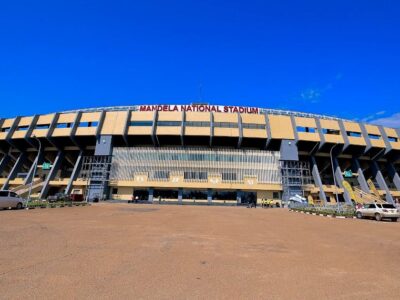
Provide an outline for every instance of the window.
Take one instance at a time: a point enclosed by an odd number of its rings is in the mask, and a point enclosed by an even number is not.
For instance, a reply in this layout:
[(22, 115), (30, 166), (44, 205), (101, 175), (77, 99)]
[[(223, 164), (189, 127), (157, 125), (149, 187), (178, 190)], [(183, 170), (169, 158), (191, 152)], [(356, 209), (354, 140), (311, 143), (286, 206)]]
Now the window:
[(236, 181), (237, 179), (237, 174), (235, 173), (222, 173), (222, 180), (225, 181)]
[(96, 127), (98, 126), (98, 122), (80, 122), (79, 125), (79, 127)]
[(16, 198), (19, 196), (14, 192), (10, 192), (9, 196), (10, 194), (10, 197)]
[(185, 171), (184, 174), (184, 179), (187, 180), (207, 180), (207, 172), (195, 172)]
[(154, 171), (153, 174), (152, 179), (169, 179), (169, 171), (162, 171), (158, 170), (160, 171)]
[(398, 138), (394, 137), (390, 137), (389, 135), (388, 140), (391, 142), (398, 142)]
[(210, 122), (206, 122), (194, 121), (187, 121), (186, 123), (185, 121), (185, 126), (190, 127), (210, 127)]
[(17, 131), (27, 131), (29, 127), (30, 126), (19, 126), (18, 128), (17, 126)]
[(315, 133), (316, 132), (316, 128), (308, 127), (297, 126), (297, 128), (296, 126), (297, 132)]
[(380, 135), (372, 134), (368, 134), (368, 137), (371, 139), (376, 140), (378, 140), (382, 137)]
[(340, 130), (332, 129), (327, 129), (323, 128), (322, 131), (325, 134), (338, 135), (342, 134), (340, 132)]
[(44, 124), (40, 125), (36, 125), (35, 128), (36, 129), (40, 129), (38, 130), (43, 129), (47, 129), (51, 126), (48, 124)]
[(375, 204), (370, 204), (365, 208), (371, 209), (375, 209), (376, 208)]
[(114, 195), (118, 194), (118, 188), (113, 188), (112, 191), (112, 195)]
[(159, 121), (158, 123), (157, 121), (157, 126), (174, 126), (176, 127), (181, 126), (182, 122), (178, 121)]
[(56, 128), (70, 128), (72, 127), (72, 123), (58, 123), (57, 125), (56, 123)]
[(214, 122), (214, 127), (229, 128), (236, 128), (238, 127), (238, 123), (222, 122)]
[(6, 191), (0, 191), (0, 197), (8, 197), (8, 192)]
[(242, 123), (242, 128), (251, 129), (264, 129), (265, 131), (265, 125), (261, 124), (256, 124), (246, 123)]
[(281, 193), (277, 192), (273, 192), (273, 199), (280, 199), (280, 195), (279, 194)]
[(390, 204), (382, 204), (382, 207), (386, 209), (395, 209), (394, 205)]
[(4, 127), (6, 128), (1, 128), (1, 132), (9, 132), (10, 130), (10, 128), (8, 127)]
[(349, 137), (360, 137), (362, 136), (360, 132), (356, 132), (348, 131), (347, 134)]
[(153, 124), (153, 122), (151, 121), (131, 121), (129, 124), (129, 126), (152, 126)]

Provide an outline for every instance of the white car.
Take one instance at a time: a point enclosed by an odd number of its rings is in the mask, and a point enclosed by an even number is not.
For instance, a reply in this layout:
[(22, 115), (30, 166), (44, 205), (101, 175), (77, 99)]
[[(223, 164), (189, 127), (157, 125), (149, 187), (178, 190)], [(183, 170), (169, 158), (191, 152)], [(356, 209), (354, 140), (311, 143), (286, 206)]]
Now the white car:
[(370, 204), (366, 204), (361, 208), (356, 210), (356, 217), (360, 219), (363, 218), (373, 218), (378, 221), (380, 221), (384, 218), (386, 218), (390, 219), (394, 222), (398, 222), (397, 221), (400, 217), (400, 213), (399, 211), (394, 205), (386, 203), (380, 204), (382, 203), (368, 203)]
[(11, 208), (22, 209), (24, 205), (25, 200), (21, 198), (14, 192), (3, 190), (4, 191), (0, 191), (0, 209), (7, 208)]

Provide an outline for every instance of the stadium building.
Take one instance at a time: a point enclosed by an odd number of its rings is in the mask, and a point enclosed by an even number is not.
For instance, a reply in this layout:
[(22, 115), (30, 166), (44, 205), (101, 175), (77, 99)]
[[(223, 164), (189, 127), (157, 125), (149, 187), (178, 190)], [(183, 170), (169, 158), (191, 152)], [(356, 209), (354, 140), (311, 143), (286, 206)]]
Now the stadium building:
[(60, 192), (68, 194), (82, 194), (87, 200), (98, 198), (120, 200), (138, 199), (151, 202), (157, 199), (178, 203), (231, 204), (241, 204), (253, 199), (288, 199), (294, 195), (302, 195), (315, 203), (334, 204), (337, 196), (340, 202), (349, 203), (380, 200), (392, 203), (400, 194), (399, 160), (400, 156), (400, 130), (319, 115), (304, 113), (250, 107), (220, 106), (204, 104), (184, 105), (148, 105), (86, 109), (34, 116), (0, 119), (0, 186), (2, 190), (11, 190), (26, 198), (31, 190), (32, 198), (45, 198)]

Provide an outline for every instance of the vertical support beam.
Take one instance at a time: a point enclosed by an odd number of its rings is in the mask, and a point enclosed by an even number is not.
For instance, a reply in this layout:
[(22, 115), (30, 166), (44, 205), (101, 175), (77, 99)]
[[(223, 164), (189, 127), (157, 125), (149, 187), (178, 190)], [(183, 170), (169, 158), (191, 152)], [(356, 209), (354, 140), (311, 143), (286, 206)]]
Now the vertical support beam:
[(33, 176), (33, 172), (34, 174), (36, 167), (37, 169), (37, 165), (41, 164), (43, 161), (44, 156), (44, 152), (42, 151), (39, 153), (38, 153), (31, 167), (28, 172), (28, 174), (25, 179), (24, 181), (24, 185), (31, 183), (34, 179)]
[(75, 118), (71, 131), (70, 138), (74, 144), (80, 148), (82, 148), (82, 147), (77, 141), (76, 136), (76, 132), (79, 126), (82, 115), (82, 112), (78, 112)]
[(36, 126), (37, 122), (39, 118), (39, 115), (34, 115), (32, 121), (29, 126), (27, 132), (26, 130), (25, 138), (24, 136), (25, 141), (34, 147), (36, 147), (35, 143), (32, 142), (32, 133)]
[(383, 126), (378, 126), (379, 129), (384, 142), (386, 147), (384, 154), (385, 155), (392, 151), (393, 148), (389, 140), (388, 136), (385, 131)]
[(267, 139), (265, 147), (265, 149), (268, 149), (268, 147), (272, 139), (271, 136), (271, 131), (270, 124), (267, 112), (266, 111), (264, 115), (265, 117), (266, 128), (267, 134)]
[(7, 190), (9, 187), (9, 182), (14, 179), (16, 178), (17, 174), (21, 168), (27, 157), (27, 154), (24, 152), (22, 152), (18, 157), (15, 163), (6, 180), (4, 184), (3, 185), (2, 190)]
[(96, 133), (96, 137), (98, 138), (101, 134), (101, 133), (104, 123), (106, 115), (106, 111), (104, 110), (102, 111), (101, 112), (97, 128)]
[(0, 162), (0, 176), (1, 174), (4, 170), (8, 164), (10, 162), (11, 158), (8, 154), (5, 154), (2, 158)]
[(178, 204), (182, 204), (183, 193), (183, 189), (181, 188), (179, 188), (178, 191)]
[(325, 206), (327, 204), (327, 200), (326, 195), (323, 189), (323, 186), (319, 171), (318, 166), (316, 160), (314, 156), (311, 156), (312, 174), (315, 183), (319, 188), (319, 197), (323, 202)]
[(182, 112), (182, 116), (181, 131), (180, 136), (181, 142), (181, 146), (184, 146), (184, 136), (185, 130), (186, 114), (184, 110)]
[(315, 118), (315, 120), (317, 128), (318, 133), (320, 138), (319, 149), (320, 149), (324, 146), (326, 142), (322, 126), (321, 125), (320, 119), (319, 118)]
[(359, 162), (358, 158), (354, 157), (352, 159), (352, 170), (353, 172), (358, 174), (357, 179), (358, 182), (361, 188), (361, 190), (367, 193), (370, 193), (370, 190), (368, 184), (366, 180), (362, 169)]
[(345, 201), (348, 204), (352, 204), (351, 198), (348, 191), (344, 188), (343, 183), (344, 180), (341, 168), (340, 167), (338, 160), (336, 156), (333, 156), (333, 160), (335, 175), (337, 185), (344, 191), (343, 194)]
[(379, 168), (378, 163), (374, 160), (372, 161), (371, 162), (371, 168), (372, 174), (377, 182), (380, 189), (385, 191), (386, 193), (386, 201), (389, 203), (394, 204), (394, 201), (389, 189), (381, 172)]
[(343, 150), (341, 151), (345, 151), (350, 145), (350, 144), (346, 129), (345, 128), (343, 120), (338, 120), (339, 126), (344, 142)]
[(50, 124), (46, 137), (47, 141), (53, 145), (59, 150), (61, 149), (61, 147), (60, 145), (55, 143), (54, 139), (52, 137), (54, 130), (56, 127), (57, 123), (59, 119), (60, 113), (56, 113), (53, 118)]
[(154, 191), (153, 188), (149, 188), (148, 191), (148, 201), (149, 203), (153, 203), (153, 195)]
[(212, 203), (212, 189), (207, 189), (207, 197), (208, 205), (211, 205)]
[(212, 112), (210, 112), (210, 137), (209, 146), (212, 147), (212, 142), (214, 134), (214, 117)]
[(157, 125), (158, 116), (158, 112), (156, 109), (153, 114), (153, 122), (152, 127), (151, 136), (153, 143), (154, 146), (159, 146), (158, 140), (156, 135)]
[(294, 115), (292, 115), (290, 116), (291, 120), (292, 127), (294, 134), (295, 142), (297, 145), (299, 138), (297, 130), (297, 127)]
[(50, 171), (48, 175), (45, 180), (44, 184), (40, 193), (39, 199), (45, 199), (49, 190), (50, 186), (49, 185), (50, 181), (52, 181), (55, 177), (57, 173), (61, 166), (62, 161), (64, 157), (64, 152), (62, 151), (58, 151), (57, 155)]
[(366, 142), (366, 147), (365, 149), (364, 154), (368, 152), (372, 147), (372, 144), (367, 131), (364, 123), (359, 123), (362, 134), (363, 135)]
[(237, 148), (240, 149), (242, 143), (243, 137), (243, 130), (241, 114), (239, 112), (237, 113), (238, 117), (238, 126), (239, 134)]
[(386, 167), (390, 178), (393, 182), (393, 183), (398, 191), (400, 191), (400, 177), (395, 168), (392, 162), (387, 162), (387, 163)]
[(127, 146), (129, 147), (128, 134), (129, 129), (131, 120), (132, 112), (131, 108), (130, 110), (129, 108), (127, 116), (123, 133), (123, 138), (126, 145)]
[(65, 191), (65, 194), (69, 195), (72, 191), (73, 186), (73, 182), (77, 179), (79, 172), (81, 168), (82, 163), (83, 151), (81, 150), (76, 161), (70, 178)]

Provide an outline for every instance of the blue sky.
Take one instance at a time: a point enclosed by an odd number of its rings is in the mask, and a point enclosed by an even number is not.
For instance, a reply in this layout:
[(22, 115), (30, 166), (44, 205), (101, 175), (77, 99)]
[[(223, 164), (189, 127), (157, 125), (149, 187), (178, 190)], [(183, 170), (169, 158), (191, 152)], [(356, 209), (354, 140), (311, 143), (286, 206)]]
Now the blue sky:
[(216, 1), (82, 1), (0, 1), (0, 85), (1, 117), (51, 112), (86, 107), (145, 104), (187, 104), (201, 100), (213, 104), (244, 105), (293, 110), (331, 115), (400, 127), (400, 17), (400, 1)]

